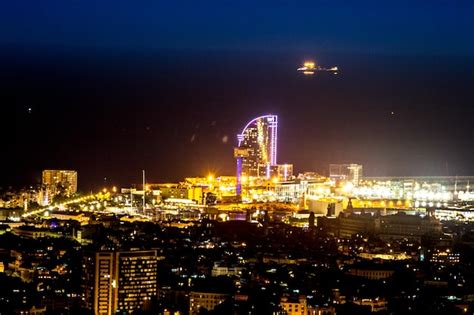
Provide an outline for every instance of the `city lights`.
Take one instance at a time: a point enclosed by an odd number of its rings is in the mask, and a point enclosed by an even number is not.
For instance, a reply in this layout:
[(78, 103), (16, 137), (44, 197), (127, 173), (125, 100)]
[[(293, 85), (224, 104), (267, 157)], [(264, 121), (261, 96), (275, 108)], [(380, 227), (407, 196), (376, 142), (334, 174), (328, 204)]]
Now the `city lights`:
[[(221, 278), (235, 279), (232, 285), (234, 289), (248, 288), (247, 283), (272, 292), (271, 281), (266, 274), (277, 275), (278, 268), (283, 268), (289, 279), (278, 275), (279, 287), (291, 289), (297, 296), (282, 294), (277, 308), (288, 312), (298, 310), (314, 313), (319, 306), (312, 304), (313, 295), (299, 294), (304, 287), (288, 280), (297, 277), (296, 270), (308, 277), (320, 268), (342, 272), (342, 276), (387, 283), (398, 276), (394, 266), (400, 262), (408, 272), (416, 272), (426, 267), (423, 262), (440, 269), (432, 277), (427, 272), (422, 279), (438, 284), (446, 275), (441, 270), (462, 265), (462, 255), (453, 244), (456, 224), (474, 224), (474, 197), (469, 184), (473, 177), (453, 177), (371, 178), (363, 176), (361, 164), (330, 164), (328, 177), (309, 171), (294, 176), (292, 164), (276, 164), (276, 116), (268, 115), (253, 119), (239, 136), (239, 145), (234, 152), (237, 162), (237, 176), (228, 176), (209, 173), (200, 177), (188, 177), (177, 183), (146, 183), (143, 170), (142, 183), (129, 188), (105, 187), (95, 194), (76, 196), (57, 187), (76, 187), (78, 174), (70, 170), (60, 182), (45, 178), (46, 184), (35, 193), (30, 192), (30, 199), (44, 202), (33, 208), (25, 206), (21, 213), (10, 213), (5, 220), (10, 232), (16, 237), (36, 240), (65, 238), (76, 243), (64, 251), (84, 250), (76, 269), (81, 270), (81, 286), (72, 291), (62, 287), (61, 291), (81, 299), (79, 304), (90, 310), (111, 314), (118, 310), (131, 311), (145, 308), (152, 301), (167, 300), (175, 309), (196, 314), (201, 307), (216, 308), (227, 299), (249, 301), (250, 297), (242, 297), (215, 289), (210, 293), (198, 286), (199, 280), (210, 281)], [(161, 293), (172, 288), (157, 281), (163, 267), (176, 276), (173, 286), (187, 292), (189, 308), (184, 310)], [(387, 297), (367, 298), (359, 294), (353, 304), (376, 311), (388, 309)], [(69, 260), (51, 270), (43, 268), (37, 280), (69, 277)], [(23, 281), (34, 281), (24, 273), (20, 273), (22, 258), (17, 256), (15, 264), (8, 265), (8, 269), (18, 273)], [(249, 278), (247, 271), (260, 273), (254, 266), (257, 261), (266, 266), (260, 278)], [(457, 288), (464, 283), (463, 275), (457, 272), (450, 280)], [(337, 296), (327, 309), (334, 310), (345, 300)], [(18, 194), (17, 205), (28, 205), (24, 192)], [(232, 260), (212, 260), (209, 267), (204, 264), (211, 257), (232, 257)], [(256, 246), (244, 239), (245, 233), (252, 233)], [(106, 239), (101, 239), (100, 229), (107, 229)], [(100, 245), (95, 251), (85, 250), (92, 244)], [(195, 255), (187, 256), (197, 249), (207, 251)], [(228, 232), (236, 241), (224, 241)], [(463, 297), (450, 297), (450, 301), (458, 301)], [(160, 259), (166, 261), (168, 266), (159, 264)], [(337, 289), (348, 290), (343, 284)], [(41, 293), (46, 291), (40, 282)], [(278, 253), (272, 248), (278, 246)]]
[(228, 315), (443, 314), (474, 314), (474, 236), (473, 91), (474, 79), (473, 4), (469, 1), (432, 1), (428, 3), (309, 1), (305, 2), (213, 1), (121, 1), (117, 4), (104, 1), (16, 1), (4, 1), (0, 15), (1, 150), (0, 177), (0, 315), (95, 314)]

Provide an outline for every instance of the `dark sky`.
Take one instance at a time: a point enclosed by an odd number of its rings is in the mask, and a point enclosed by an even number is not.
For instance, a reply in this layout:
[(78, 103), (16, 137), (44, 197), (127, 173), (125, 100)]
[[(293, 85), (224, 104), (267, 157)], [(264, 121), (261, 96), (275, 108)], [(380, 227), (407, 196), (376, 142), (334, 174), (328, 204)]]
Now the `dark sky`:
[[(79, 187), (89, 189), (106, 184), (127, 184), (140, 181), (140, 170), (146, 168), (151, 181), (167, 181), (208, 173), (233, 174), (232, 148), (240, 128), (255, 115), (274, 113), (280, 116), (279, 162), (293, 162), (297, 171), (314, 170), (325, 173), (330, 162), (360, 162), (368, 175), (449, 175), (474, 174), (473, 152), (474, 18), (473, 1), (305, 1), (7, 1), (0, 3), (0, 129), (2, 133), (0, 183), (20, 185), (38, 181), (43, 168), (66, 168), (79, 170)], [(308, 56), (328, 65), (339, 65), (342, 70), (339, 76), (318, 75), (310, 78), (299, 76), (294, 69)]]
[(165, 1), (155, 0), (134, 2), (127, 0), (101, 1), (65, 0), (21, 1), (2, 1), (0, 13), (0, 36), (3, 46), (18, 46), (28, 49), (64, 47), (89, 53), (99, 50), (151, 52), (161, 49), (234, 49), (238, 50), (253, 49), (289, 50), (343, 52), (363, 52), (453, 54), (474, 54), (474, 43), (472, 39), (474, 4), (471, 0), (452, 1), (448, 0), (412, 1), (277, 1), (222, 1)]

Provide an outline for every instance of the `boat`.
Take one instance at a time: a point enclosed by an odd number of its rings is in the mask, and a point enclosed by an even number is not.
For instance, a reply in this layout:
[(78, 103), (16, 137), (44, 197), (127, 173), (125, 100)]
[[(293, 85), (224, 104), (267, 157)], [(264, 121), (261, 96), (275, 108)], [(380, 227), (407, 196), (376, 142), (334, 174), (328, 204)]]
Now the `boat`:
[(302, 67), (297, 68), (297, 71), (302, 73), (306, 75), (312, 75), (316, 73), (317, 72), (331, 72), (335, 74), (337, 74), (339, 70), (337, 66), (334, 66), (330, 68), (325, 68), (318, 65), (316, 65), (316, 63), (312, 61), (305, 61)]

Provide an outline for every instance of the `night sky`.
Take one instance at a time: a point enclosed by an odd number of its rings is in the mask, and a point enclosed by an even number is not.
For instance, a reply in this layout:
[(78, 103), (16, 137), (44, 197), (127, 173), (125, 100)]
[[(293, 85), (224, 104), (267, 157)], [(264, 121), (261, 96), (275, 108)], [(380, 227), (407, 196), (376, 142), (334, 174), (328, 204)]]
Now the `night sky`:
[[(107, 185), (127, 185), (140, 182), (141, 169), (146, 169), (150, 182), (177, 181), (186, 176), (204, 175), (209, 172), (232, 175), (235, 167), (232, 152), (237, 133), (253, 116), (271, 113), (279, 115), (279, 162), (295, 163), (295, 171), (315, 171), (326, 174), (329, 163), (354, 162), (363, 164), (366, 175), (474, 175), (474, 125), (474, 1), (303, 1), (5, 1), (0, 4), (0, 116), (1, 145), (0, 185), (24, 185), (39, 182), (41, 170), (51, 168), (79, 170), (79, 189), (88, 190)], [(337, 65), (342, 69), (339, 75), (302, 76), (294, 71), (308, 57), (328, 66)]]

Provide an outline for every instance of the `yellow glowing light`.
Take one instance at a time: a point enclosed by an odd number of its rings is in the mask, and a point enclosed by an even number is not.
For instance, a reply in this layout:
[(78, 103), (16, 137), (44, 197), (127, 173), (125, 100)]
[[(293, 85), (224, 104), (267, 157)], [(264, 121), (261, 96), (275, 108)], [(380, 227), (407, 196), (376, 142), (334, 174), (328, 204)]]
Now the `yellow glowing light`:
[(115, 194), (117, 191), (117, 187), (115, 186), (114, 185), (112, 189)]
[(214, 175), (210, 174), (209, 174), (207, 178), (208, 181), (213, 181), (214, 179)]
[(241, 183), (244, 184), (248, 182), (248, 176), (242, 176), (241, 179)]
[(342, 188), (342, 189), (344, 193), (348, 193), (351, 192), (354, 187), (354, 184), (352, 182), (348, 182), (346, 183), (345, 183), (343, 187)]
[(228, 221), (228, 215), (224, 213), (222, 213), (218, 215), (219, 219), (221, 219), (221, 221), (226, 222), (224, 221)]
[(275, 184), (279, 182), (279, 181), (278, 177), (273, 177), (272, 182)]
[(103, 193), (105, 193), (107, 192), (107, 188), (103, 188), (102, 192), (103, 190)]
[(315, 63), (311, 61), (307, 61), (305, 62), (304, 63), (304, 67), (306, 67), (308, 69), (314, 69), (315, 67)]

